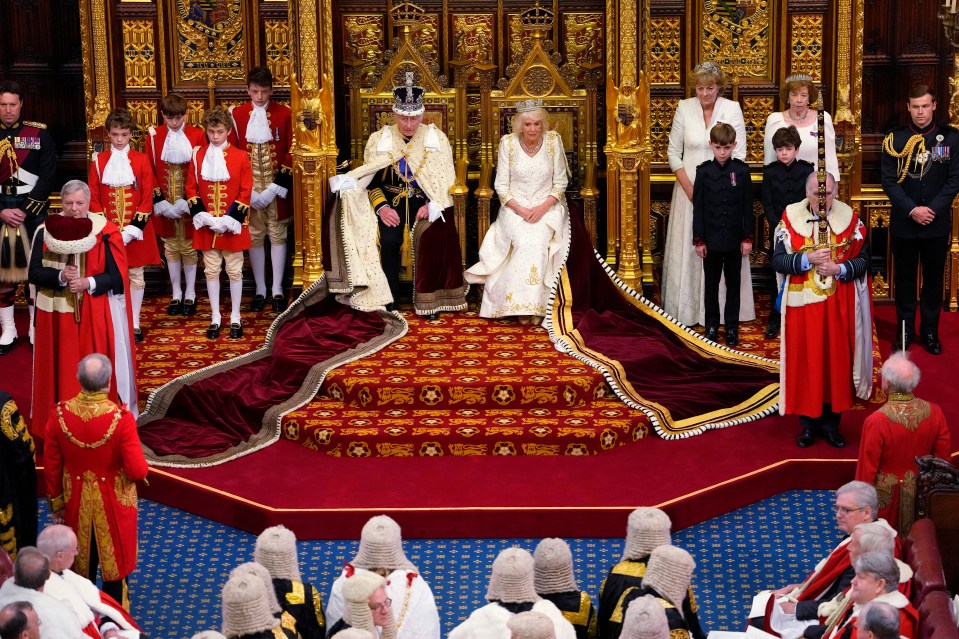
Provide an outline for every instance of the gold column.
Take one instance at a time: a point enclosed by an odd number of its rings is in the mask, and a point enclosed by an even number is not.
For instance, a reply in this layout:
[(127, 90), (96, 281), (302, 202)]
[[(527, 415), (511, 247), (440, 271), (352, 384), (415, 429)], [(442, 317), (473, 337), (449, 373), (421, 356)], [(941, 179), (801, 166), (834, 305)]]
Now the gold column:
[(465, 59), (458, 58), (449, 62), (450, 66), (454, 68), (454, 85), (456, 96), (455, 131), (456, 140), (453, 152), (456, 171), (456, 180), (450, 191), (454, 204), (454, 216), (458, 231), (462, 261), (465, 268), (466, 252), (466, 199), (469, 193), (467, 184), (468, 166), (469, 165), (467, 139), (467, 109), (466, 88), (471, 62)]
[[(948, 311), (959, 311), (959, 206), (954, 199), (952, 207), (952, 226), (946, 279), (945, 306)], [(942, 8), (940, 14), (946, 33), (954, 52), (954, 76), (948, 80), (953, 97), (950, 101), (950, 123), (954, 126), (959, 125), (959, 105), (954, 98), (959, 92), (959, 46), (959, 14), (951, 12), (946, 8)]]
[[(84, 84), (86, 99), (86, 113), (88, 154), (92, 152), (92, 130), (102, 126), (111, 109), (112, 98), (111, 87), (110, 57), (103, 52), (112, 51), (109, 34), (107, 30), (107, 11), (106, 0), (81, 0), (79, 4)], [(98, 57), (95, 52), (102, 52)]]
[[(590, 236), (593, 247), (598, 248), (597, 239), (597, 199), (600, 195), (596, 182), (598, 163), (598, 146), (597, 142), (598, 132), (595, 118), (586, 118), (587, 123), (585, 156), (584, 160), (585, 170), (580, 194), (583, 199), (584, 211), (584, 222)], [(586, 113), (596, 114), (597, 104), (597, 88), (602, 74), (601, 70), (602, 64), (594, 62), (586, 62), (581, 65), (585, 71), (586, 107)]]
[(318, 24), (332, 25), (332, 0), (292, 0), (289, 7), (289, 16), (293, 38), (294, 73), (291, 79), (291, 107), (294, 119), (292, 154), (293, 158), (295, 218), (294, 286), (307, 287), (317, 280), (323, 272), (322, 237), (322, 217), (329, 197), (328, 178), (335, 174), (337, 153), (335, 137), (332, 34), (330, 29), (317, 29)]
[[(479, 241), (482, 241), (489, 229), (490, 223), (490, 205), (494, 192), (492, 187), (493, 181), (494, 149), (496, 144), (495, 132), (485, 125), (481, 130), (481, 144), (479, 152), (480, 174), (478, 186), (474, 193), (478, 203), (478, 209), (477, 220)], [(480, 79), (480, 91), (481, 95), (480, 112), (484, 114), (492, 113), (491, 93), (496, 71), (498, 66), (489, 62), (474, 65)]]

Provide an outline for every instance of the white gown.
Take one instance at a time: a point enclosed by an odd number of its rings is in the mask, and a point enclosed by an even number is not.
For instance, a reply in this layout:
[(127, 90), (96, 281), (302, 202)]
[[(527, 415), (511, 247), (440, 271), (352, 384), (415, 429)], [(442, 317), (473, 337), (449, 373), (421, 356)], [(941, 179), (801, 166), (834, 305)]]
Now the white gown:
[[(812, 124), (805, 127), (796, 127), (801, 139), (801, 143), (796, 158), (810, 162), (818, 169), (818, 121), (814, 118)], [(787, 123), (783, 112), (779, 111), (769, 115), (767, 119), (764, 134), (764, 164), (768, 164), (776, 160), (776, 154), (772, 142), (773, 136), (777, 130), (788, 127), (791, 123)], [(824, 119), (826, 163), (826, 170), (838, 181), (840, 177), (836, 149), (834, 125), (828, 112), (824, 112)]]
[[(485, 285), (479, 316), (490, 318), (523, 315), (546, 316), (548, 295), (565, 261), (569, 238), (569, 222), (564, 193), (568, 182), (566, 160), (561, 138), (557, 132), (546, 132), (542, 147), (532, 158), (524, 152), (516, 135), (507, 133), (500, 141), (495, 188), (502, 205), (497, 218), (484, 238), (479, 253), (479, 262), (468, 269), (463, 276), (468, 282)], [(542, 204), (551, 194), (558, 200), (538, 222), (530, 224), (505, 204), (512, 199), (522, 206), (531, 207)]]
[[(692, 239), (693, 204), (677, 180), (674, 188), (669, 217), (662, 275), (661, 296), (663, 309), (679, 322), (688, 325), (704, 324), (704, 284), (702, 259), (696, 256)], [(709, 132), (715, 124), (724, 123), (732, 125), (736, 131), (736, 145), (732, 157), (745, 160), (746, 148), (746, 134), (742, 112), (738, 103), (721, 97), (717, 99), (709, 126), (705, 125), (702, 107), (698, 98), (692, 97), (680, 101), (675, 113), (669, 138), (668, 155), (671, 170), (675, 172), (683, 167), (691, 182), (695, 183), (697, 165), (713, 158), (709, 143)], [(743, 257), (740, 281), (740, 322), (751, 321), (756, 317), (748, 257)], [(721, 325), (726, 322), (722, 316), (725, 296), (724, 278), (720, 286)]]

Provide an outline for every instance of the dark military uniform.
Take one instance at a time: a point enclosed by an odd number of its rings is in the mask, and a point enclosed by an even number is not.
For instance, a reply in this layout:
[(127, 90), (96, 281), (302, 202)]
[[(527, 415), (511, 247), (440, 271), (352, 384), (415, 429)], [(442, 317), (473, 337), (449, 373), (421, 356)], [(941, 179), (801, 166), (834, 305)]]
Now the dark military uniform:
[(37, 512), (37, 482), (33, 441), (18, 408), (9, 394), (0, 390), (0, 545), (13, 559), (21, 547), (35, 545), (38, 527)]
[(693, 244), (706, 246), (707, 254), (703, 261), (704, 275), (704, 307), (706, 328), (718, 328), (720, 320), (719, 297), (719, 281), (725, 274), (726, 290), (725, 316), (727, 331), (738, 330), (740, 299), (740, 276), (742, 265), (741, 243), (752, 239), (753, 225), (753, 198), (749, 166), (739, 159), (732, 158), (722, 165), (714, 159), (697, 166), (693, 198)]
[[(951, 227), (951, 206), (959, 190), (959, 131), (950, 126), (932, 124), (920, 131), (912, 125), (896, 128), (885, 138), (881, 160), (881, 184), (891, 203), (890, 227), (891, 245), (895, 267), (894, 279), (898, 335), (905, 321), (907, 340), (911, 341), (915, 327), (917, 270), (921, 263), (923, 284), (920, 296), (920, 335), (924, 342), (930, 333), (938, 340), (938, 324), (943, 298), (943, 279)], [(912, 220), (911, 213), (916, 206), (927, 206), (935, 212), (935, 219), (927, 226)], [(894, 157), (904, 153), (908, 151), (908, 157)]]
[[(381, 262), (395, 304), (399, 302), (399, 274), (402, 259), (401, 255), (404, 239), (409, 236), (408, 227), (414, 220), (419, 209), (428, 203), (429, 199), (413, 178), (412, 170), (406, 163), (405, 157), (398, 162), (388, 166), (374, 175), (368, 187), (369, 198), (374, 211), (378, 217)], [(379, 210), (387, 206), (394, 209), (400, 218), (400, 223), (394, 227), (386, 226), (379, 217)]]
[(311, 584), (296, 580), (284, 579), (273, 579), (273, 585), (279, 603), (284, 613), (282, 619), (284, 628), (290, 628), (288, 616), (295, 620), (295, 634), (302, 639), (325, 639), (325, 622), (321, 597), (316, 588)]
[[(23, 210), (26, 215), (22, 228), (26, 231), (25, 242), (31, 241), (36, 230), (46, 217), (49, 196), (53, 189), (56, 173), (56, 152), (53, 140), (45, 124), (19, 120), (10, 127), (0, 123), (0, 209), (17, 208)], [(3, 274), (6, 270), (27, 268), (26, 256), (22, 255), (23, 263), (19, 264), (18, 255), (13, 242), (17, 229), (2, 224), (3, 260), (0, 264), (0, 282), (13, 283), (27, 279), (23, 277), (13, 279)]]
[(597, 622), (595, 610), (590, 596), (584, 591), (571, 591), (569, 592), (540, 594), (541, 597), (550, 601), (558, 608), (566, 620), (572, 624), (576, 632), (577, 639), (597, 639)]

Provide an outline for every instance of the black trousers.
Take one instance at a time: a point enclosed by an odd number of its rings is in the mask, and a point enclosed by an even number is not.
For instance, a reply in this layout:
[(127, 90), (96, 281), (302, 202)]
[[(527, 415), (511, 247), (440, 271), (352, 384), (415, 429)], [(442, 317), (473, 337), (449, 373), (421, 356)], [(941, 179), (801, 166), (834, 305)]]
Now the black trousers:
[[(125, 577), (116, 581), (108, 581), (104, 579), (102, 585), (102, 590), (129, 611), (130, 605), (126, 579)], [(95, 534), (91, 529), (90, 555), (87, 578), (96, 585), (97, 579), (97, 572), (100, 562)]]
[(378, 221), (381, 264), (389, 285), (394, 303), (400, 303), (400, 271), (402, 262), (401, 255), (401, 249), (404, 238), (404, 234), (408, 232), (408, 214), (404, 205), (395, 209), (400, 218), (400, 223), (394, 227), (387, 226), (380, 218)]
[(704, 311), (706, 327), (718, 327), (720, 323), (719, 288), (721, 279), (725, 275), (726, 289), (726, 295), (724, 311), (726, 329), (738, 329), (740, 306), (740, 285), (742, 261), (742, 254), (740, 250), (730, 251), (715, 251), (707, 248), (707, 254), (703, 261), (704, 277)]
[(920, 318), (919, 327), (920, 335), (924, 335), (928, 332), (938, 333), (939, 317), (943, 303), (943, 289), (944, 271), (948, 255), (949, 236), (930, 238), (912, 239), (893, 236), (891, 238), (891, 246), (895, 267), (895, 300), (897, 312), (897, 336), (901, 331), (905, 321), (907, 335), (911, 337), (914, 333), (917, 297), (917, 277), (920, 264), (922, 275), (922, 288), (918, 296)]

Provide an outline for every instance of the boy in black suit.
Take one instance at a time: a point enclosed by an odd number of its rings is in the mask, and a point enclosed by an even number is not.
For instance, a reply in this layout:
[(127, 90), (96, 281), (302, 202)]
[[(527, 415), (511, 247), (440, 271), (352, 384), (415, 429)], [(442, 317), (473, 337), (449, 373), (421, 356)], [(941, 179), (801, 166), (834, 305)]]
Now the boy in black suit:
[[(807, 177), (816, 170), (812, 163), (796, 158), (802, 139), (795, 126), (791, 126), (776, 131), (771, 139), (778, 159), (763, 168), (762, 199), (765, 214), (768, 221), (771, 235), (771, 246), (775, 247), (775, 233), (786, 206), (805, 199)], [(781, 321), (780, 313), (775, 309), (775, 301), (778, 296), (777, 276), (773, 271), (771, 281), (771, 291), (772, 301), (765, 336), (770, 339), (774, 338), (779, 334)]]
[(740, 274), (743, 257), (751, 252), (753, 221), (752, 204), (753, 198), (749, 167), (742, 161), (731, 157), (736, 141), (736, 130), (730, 125), (721, 122), (710, 130), (710, 145), (715, 158), (698, 166), (694, 188), (693, 244), (697, 256), (703, 259), (705, 290), (704, 294), (706, 338), (717, 342), (720, 319), (719, 288), (721, 278), (725, 275), (726, 297), (724, 312), (726, 328), (726, 344), (733, 347), (739, 344), (738, 326), (740, 303)]

